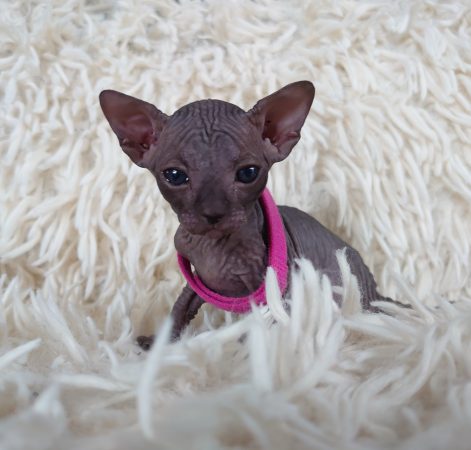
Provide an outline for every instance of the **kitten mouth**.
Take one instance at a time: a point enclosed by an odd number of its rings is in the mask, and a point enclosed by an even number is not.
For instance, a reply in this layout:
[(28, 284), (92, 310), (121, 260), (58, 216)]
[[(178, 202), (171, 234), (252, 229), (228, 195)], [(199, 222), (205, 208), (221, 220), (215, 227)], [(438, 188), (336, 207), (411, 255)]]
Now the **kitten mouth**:
[(211, 239), (219, 239), (237, 232), (245, 222), (242, 217), (236, 217), (237, 220), (222, 220), (215, 224), (210, 224), (195, 220), (189, 220), (185, 217), (179, 217), (181, 226), (190, 234), (201, 236), (206, 236)]

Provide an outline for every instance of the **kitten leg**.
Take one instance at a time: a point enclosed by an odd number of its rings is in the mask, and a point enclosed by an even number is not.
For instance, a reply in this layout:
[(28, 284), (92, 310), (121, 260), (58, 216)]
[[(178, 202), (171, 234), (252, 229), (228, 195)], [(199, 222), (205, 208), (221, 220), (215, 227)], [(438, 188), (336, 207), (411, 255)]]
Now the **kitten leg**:
[(199, 309), (204, 302), (188, 285), (186, 285), (173, 307), (171, 314), (173, 320), (173, 324), (171, 336), (171, 340), (174, 341), (178, 339), (183, 331), (189, 323), (196, 315)]
[[(173, 320), (173, 323), (170, 340), (174, 341), (178, 340), (183, 330), (196, 315), (199, 309), (204, 302), (188, 285), (186, 285), (174, 305), (171, 312), (171, 316)], [(148, 351), (151, 347), (154, 341), (154, 335), (149, 336), (138, 336), (137, 339), (138, 344), (143, 350)]]

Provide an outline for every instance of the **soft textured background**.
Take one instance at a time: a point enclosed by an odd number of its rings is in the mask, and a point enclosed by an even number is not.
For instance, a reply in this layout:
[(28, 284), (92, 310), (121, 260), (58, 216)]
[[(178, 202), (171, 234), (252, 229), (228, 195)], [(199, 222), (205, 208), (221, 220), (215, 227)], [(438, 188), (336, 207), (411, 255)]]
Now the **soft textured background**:
[[(0, 4), (0, 449), (120, 449), (137, 448), (194, 449), (383, 448), (414, 449), (469, 448), (471, 412), (471, 5), (465, 1), (178, 1), (50, 1), (10, 0)], [(293, 281), (293, 308), (291, 318), (282, 313), (273, 280), (269, 280), (270, 308), (241, 317), (225, 315), (206, 306), (181, 343), (166, 344), (168, 311), (182, 286), (172, 242), (176, 219), (157, 191), (152, 175), (134, 166), (123, 156), (99, 108), (97, 97), (102, 89), (113, 88), (150, 101), (167, 113), (190, 101), (210, 97), (231, 101), (248, 109), (260, 98), (290, 82), (311, 79), (318, 91), (301, 140), (288, 160), (274, 168), (269, 184), (278, 202), (297, 206), (311, 213), (361, 251), (385, 294), (415, 305), (413, 311), (390, 308), (392, 316), (358, 314), (358, 292), (345, 267), (345, 306), (341, 312), (332, 302), (330, 286), (305, 264)], [(141, 354), (134, 344), (135, 335), (155, 329), (162, 334), (151, 354)]]

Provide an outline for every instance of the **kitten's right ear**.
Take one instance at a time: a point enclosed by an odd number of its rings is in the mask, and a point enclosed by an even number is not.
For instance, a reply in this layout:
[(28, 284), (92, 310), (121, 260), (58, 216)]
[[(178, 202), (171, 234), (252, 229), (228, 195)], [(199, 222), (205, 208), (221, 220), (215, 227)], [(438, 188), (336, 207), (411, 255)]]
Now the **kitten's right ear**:
[(258, 101), (254, 107), (247, 114), (248, 118), (256, 127), (259, 131), (263, 139), (268, 139), (273, 146), (269, 154), (271, 161), (276, 162), (283, 160), (287, 157), (300, 138), (300, 131), (308, 114), (315, 95), (315, 89), (313, 84), (308, 81), (299, 81), (290, 84), (270, 95)]
[(117, 136), (120, 144), (123, 150), (135, 164), (144, 167), (145, 156), (151, 147), (158, 139), (168, 117), (153, 105), (144, 101), (113, 90), (105, 90), (100, 93), (99, 99), (102, 110), (112, 129)]

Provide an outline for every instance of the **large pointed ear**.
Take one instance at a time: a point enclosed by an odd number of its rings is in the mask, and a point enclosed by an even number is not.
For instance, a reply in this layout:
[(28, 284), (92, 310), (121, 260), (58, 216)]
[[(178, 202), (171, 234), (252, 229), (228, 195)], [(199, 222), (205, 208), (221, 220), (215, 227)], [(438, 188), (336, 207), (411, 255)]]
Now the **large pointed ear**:
[(113, 90), (105, 90), (100, 93), (99, 99), (102, 110), (112, 129), (117, 136), (120, 144), (123, 150), (130, 158), (133, 162), (142, 167), (145, 166), (144, 161), (146, 153), (157, 140), (168, 118), (165, 114), (158, 110), (154, 105), (138, 99)]
[(309, 111), (314, 98), (315, 90), (314, 85), (308, 81), (299, 81), (286, 86), (274, 93), (260, 100), (256, 104), (251, 110), (247, 112), (249, 119), (259, 130), (263, 139), (268, 138), (271, 143), (274, 147), (270, 156), (273, 162), (281, 161), (287, 157), (300, 138), (300, 132)]

